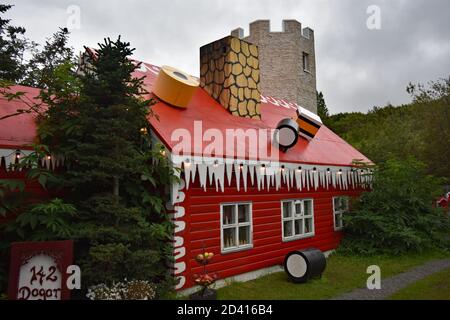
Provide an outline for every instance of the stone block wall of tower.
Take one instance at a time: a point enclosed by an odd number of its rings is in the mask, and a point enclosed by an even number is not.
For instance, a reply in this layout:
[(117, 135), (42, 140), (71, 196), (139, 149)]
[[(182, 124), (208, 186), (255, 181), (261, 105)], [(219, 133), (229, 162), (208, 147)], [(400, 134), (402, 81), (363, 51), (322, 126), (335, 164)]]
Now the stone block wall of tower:
[[(295, 20), (283, 20), (283, 32), (270, 32), (270, 20), (258, 20), (251, 23), (248, 37), (243, 37), (243, 29), (240, 28), (233, 30), (231, 34), (236, 37), (240, 37), (244, 40), (257, 45), (259, 49), (260, 74), (260, 88), (263, 95), (283, 99), (297, 103), (301, 106), (317, 114), (316, 79), (316, 64), (314, 42), (314, 33), (312, 29), (308, 28), (302, 28), (301, 23)], [(304, 70), (304, 54), (308, 62), (308, 70)]]

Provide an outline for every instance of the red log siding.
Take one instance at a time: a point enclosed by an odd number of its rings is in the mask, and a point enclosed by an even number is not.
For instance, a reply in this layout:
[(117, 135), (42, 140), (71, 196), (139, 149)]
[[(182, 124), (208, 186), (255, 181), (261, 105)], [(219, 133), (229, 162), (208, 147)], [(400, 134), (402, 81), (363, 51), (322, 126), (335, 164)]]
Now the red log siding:
[[(184, 238), (184, 245), (186, 249), (186, 256), (182, 260), (186, 262), (187, 267), (185, 273), (186, 283), (183, 289), (193, 286), (193, 278), (195, 273), (201, 273), (202, 269), (194, 259), (196, 255), (202, 252), (204, 246), (207, 251), (215, 254), (213, 260), (207, 267), (207, 271), (218, 273), (219, 279), (275, 265), (282, 264), (284, 257), (289, 251), (313, 247), (326, 251), (337, 247), (342, 237), (342, 233), (334, 231), (332, 208), (332, 197), (341, 195), (358, 196), (364, 189), (348, 190), (324, 189), (320, 188), (316, 191), (312, 189), (299, 192), (295, 189), (288, 191), (286, 187), (281, 188), (277, 191), (273, 188), (259, 191), (254, 187), (249, 186), (246, 193), (241, 184), (241, 190), (237, 191), (234, 180), (231, 187), (226, 186), (224, 192), (209, 188), (205, 191), (199, 186), (198, 177), (193, 185), (192, 182), (188, 190), (184, 189), (185, 201), (179, 204), (185, 208), (185, 215), (181, 220), (186, 222), (186, 229), (178, 234)], [(221, 254), (220, 209), (220, 204), (227, 202), (246, 202), (252, 202), (253, 248), (241, 251)], [(282, 242), (281, 219), (281, 200), (308, 198), (313, 198), (315, 236), (287, 242)], [(36, 182), (27, 182), (25, 190), (33, 195), (33, 202), (44, 199), (48, 199), (50, 195)], [(25, 180), (24, 172), (7, 172), (0, 169), (0, 179), (16, 179)], [(8, 219), (0, 217), (0, 224), (9, 221), (12, 217)]]
[[(178, 234), (184, 238), (184, 244), (186, 248), (186, 270), (184, 274), (186, 278), (186, 283), (183, 289), (193, 286), (193, 280), (194, 274), (202, 272), (202, 268), (195, 260), (195, 256), (202, 252), (204, 245), (206, 250), (215, 254), (211, 262), (207, 267), (207, 271), (217, 273), (220, 279), (271, 266), (282, 264), (284, 257), (289, 251), (313, 247), (325, 251), (337, 248), (343, 233), (334, 231), (333, 210), (332, 197), (341, 195), (356, 196), (362, 193), (363, 189), (349, 190), (328, 190), (321, 188), (316, 191), (312, 189), (300, 192), (293, 188), (289, 192), (285, 186), (277, 191), (273, 187), (269, 191), (265, 190), (258, 191), (256, 187), (251, 187), (245, 192), (242, 184), (239, 192), (235, 187), (226, 186), (223, 193), (212, 188), (207, 188), (206, 192), (199, 186), (197, 178), (194, 184), (190, 184), (189, 189), (184, 189), (185, 199), (183, 203), (177, 204), (185, 208), (185, 216), (181, 219), (186, 222), (186, 229)], [(220, 208), (220, 204), (227, 202), (252, 202), (253, 248), (241, 251), (221, 254)], [(288, 199), (300, 199), (303, 198), (313, 198), (315, 234), (313, 237), (286, 242), (282, 242), (281, 215), (281, 201)]]

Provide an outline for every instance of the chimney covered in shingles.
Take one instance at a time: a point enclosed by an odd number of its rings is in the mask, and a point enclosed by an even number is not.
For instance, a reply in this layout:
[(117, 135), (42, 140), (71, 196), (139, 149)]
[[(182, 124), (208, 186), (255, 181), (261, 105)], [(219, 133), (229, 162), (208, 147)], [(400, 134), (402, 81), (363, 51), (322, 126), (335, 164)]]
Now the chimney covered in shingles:
[(261, 119), (260, 106), (260, 93), (259, 85), (260, 79), (259, 68), (258, 47), (236, 37), (229, 36), (201, 47), (200, 50), (200, 86), (206, 90), (210, 95), (232, 114), (236, 116), (251, 118), (256, 119)]

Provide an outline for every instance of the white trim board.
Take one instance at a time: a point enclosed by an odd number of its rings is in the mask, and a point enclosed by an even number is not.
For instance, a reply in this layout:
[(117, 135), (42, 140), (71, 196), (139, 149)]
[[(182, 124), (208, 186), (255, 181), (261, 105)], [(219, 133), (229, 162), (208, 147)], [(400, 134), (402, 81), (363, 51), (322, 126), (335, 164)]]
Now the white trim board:
[[(17, 148), (19, 149), (4, 149), (0, 148), (0, 162), (2, 158), (4, 158), (7, 171), (11, 171), (11, 165), (15, 163), (16, 159), (16, 152), (19, 151), (21, 159), (25, 156), (28, 156), (34, 152), (34, 150), (23, 149)], [(63, 165), (64, 161), (64, 157), (51, 154), (41, 159), (41, 165), (49, 170), (53, 170), (57, 167)]]

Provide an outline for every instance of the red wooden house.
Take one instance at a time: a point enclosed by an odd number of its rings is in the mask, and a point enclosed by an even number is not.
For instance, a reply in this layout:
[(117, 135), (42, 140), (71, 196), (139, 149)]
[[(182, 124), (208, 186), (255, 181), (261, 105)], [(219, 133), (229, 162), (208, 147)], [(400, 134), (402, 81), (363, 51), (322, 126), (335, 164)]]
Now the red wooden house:
[(450, 197), (450, 193), (447, 193), (447, 194), (441, 197), (436, 200), (436, 206), (442, 208), (447, 212), (449, 212), (449, 205)]
[[(171, 202), (167, 204), (175, 222), (174, 247), (174, 273), (178, 281), (176, 289), (182, 290), (194, 287), (193, 275), (202, 271), (194, 258), (205, 250), (216, 254), (207, 271), (217, 273), (220, 279), (236, 276), (247, 279), (281, 265), (286, 254), (291, 251), (311, 247), (326, 251), (335, 249), (341, 240), (342, 216), (348, 206), (348, 198), (358, 195), (370, 186), (370, 172), (354, 164), (354, 160), (370, 162), (367, 158), (321, 123), (319, 118), (295, 104), (284, 100), (266, 96), (259, 92), (258, 48), (234, 37), (228, 37), (201, 48), (201, 67), (200, 88), (195, 86), (196, 79), (177, 70), (142, 63), (136, 74), (145, 77), (145, 86), (159, 98), (153, 109), (159, 119), (149, 118), (154, 139), (164, 144), (174, 166), (181, 168), (180, 183), (172, 185)], [(0, 127), (0, 154), (4, 166), (15, 160), (17, 150), (27, 152), (23, 146), (33, 141), (35, 132), (33, 116), (28, 113), (2, 121)], [(288, 118), (297, 120), (302, 137), (287, 149), (279, 148), (284, 137), (274, 138), (279, 121)], [(7, 114), (21, 106), (0, 97), (0, 113)], [(37, 95), (37, 89), (16, 86), (13, 90), (27, 91), (30, 99)], [(305, 122), (298, 121), (299, 110)], [(55, 166), (58, 158), (46, 164)], [(316, 131), (310, 125), (321, 127)]]

